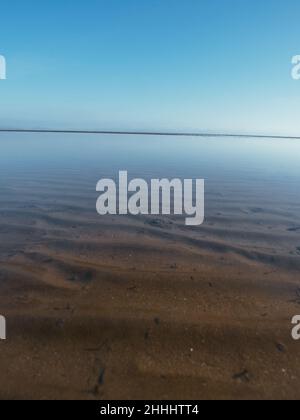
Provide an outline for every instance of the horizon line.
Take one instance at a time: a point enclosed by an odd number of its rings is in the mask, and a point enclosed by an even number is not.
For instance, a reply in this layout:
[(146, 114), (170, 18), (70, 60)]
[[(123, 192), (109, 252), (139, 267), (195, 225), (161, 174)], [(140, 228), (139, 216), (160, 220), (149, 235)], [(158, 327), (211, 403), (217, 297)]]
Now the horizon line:
[(240, 138), (244, 138), (277, 139), (285, 139), (300, 140), (300, 136), (275, 135), (253, 134), (244, 134), (222, 133), (189, 132), (181, 132), (159, 131), (141, 131), (119, 130), (86, 130), (64, 129), (33, 129), (11, 128), (0, 128), (0, 133), (32, 133), (41, 134), (45, 133), (54, 134), (91, 134), (114, 135), (133, 135), (156, 136), (167, 136), (190, 137), (217, 137)]

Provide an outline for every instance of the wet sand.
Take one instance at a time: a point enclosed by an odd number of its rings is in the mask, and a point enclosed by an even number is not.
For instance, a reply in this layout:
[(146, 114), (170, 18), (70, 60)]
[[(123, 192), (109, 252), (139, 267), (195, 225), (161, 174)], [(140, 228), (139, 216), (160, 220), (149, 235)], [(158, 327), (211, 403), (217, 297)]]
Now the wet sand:
[(300, 203), (296, 186), (286, 193), (278, 206), (277, 196), (270, 186), (267, 192), (249, 185), (245, 194), (235, 184), (221, 189), (222, 193), (212, 188), (208, 192), (205, 224), (199, 228), (185, 228), (183, 220), (172, 217), (99, 217), (94, 209), (96, 196), (89, 181), (65, 179), (63, 183), (59, 176), (34, 176), (23, 179), (16, 177), (1, 183), (0, 234), (0, 312), (7, 317), (8, 341), (0, 343), (0, 398), (5, 399), (243, 399), (261, 398), (282, 399), (300, 397), (300, 344), (291, 339), (291, 318), (300, 311), (300, 237)]

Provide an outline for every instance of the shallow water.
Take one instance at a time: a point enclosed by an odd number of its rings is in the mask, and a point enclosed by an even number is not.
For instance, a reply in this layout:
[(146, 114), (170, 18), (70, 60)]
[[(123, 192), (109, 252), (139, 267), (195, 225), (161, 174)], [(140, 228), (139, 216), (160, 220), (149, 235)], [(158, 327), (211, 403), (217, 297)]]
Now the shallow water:
[(257, 178), (300, 177), (300, 141), (292, 140), (229, 138), (197, 138), (185, 137), (125, 136), (57, 134), (8, 134), (0, 133), (0, 158), (1, 168), (12, 170), (19, 168), (46, 169), (67, 169), (81, 171), (85, 174), (92, 169), (116, 171), (123, 168), (133, 172), (146, 172), (153, 176), (158, 173), (171, 176), (209, 176), (216, 179), (228, 175), (232, 176)]
[[(13, 224), (18, 223), (18, 218), (22, 216), (22, 226), (31, 220), (33, 210), (37, 219), (44, 214), (63, 212), (65, 221), (75, 213), (80, 220), (89, 220), (96, 225), (101, 221), (95, 210), (96, 196), (96, 182), (101, 178), (116, 178), (120, 170), (127, 170), (130, 178), (205, 178), (205, 222), (201, 227), (190, 229), (182, 225), (182, 221), (173, 218), (171, 222), (183, 229), (183, 236), (205, 237), (235, 251), (259, 251), (264, 255), (283, 256), (289, 260), (284, 262), (285, 266), (298, 267), (300, 248), (300, 197), (299, 192), (300, 170), (300, 142), (294, 140), (205, 138), (84, 135), (28, 134), (0, 134), (0, 194), (0, 215), (5, 226), (5, 218), (9, 217)], [(136, 217), (136, 222), (144, 223), (144, 218)]]
[[(1, 352), (0, 365), (1, 369), (0, 394), (10, 399), (25, 398), (78, 398), (155, 399), (163, 397), (171, 399), (194, 398), (299, 398), (300, 359), (299, 344), (291, 340), (291, 319), (299, 311), (300, 227), (299, 165), (300, 143), (294, 141), (141, 137), (48, 135), (12, 135), (0, 135), (0, 312), (7, 317), (9, 339)], [(198, 227), (187, 227), (179, 216), (99, 216), (96, 211), (96, 183), (102, 177), (116, 177), (119, 170), (127, 170), (130, 177), (205, 178), (205, 223)], [(99, 384), (99, 373), (106, 371), (103, 383)]]

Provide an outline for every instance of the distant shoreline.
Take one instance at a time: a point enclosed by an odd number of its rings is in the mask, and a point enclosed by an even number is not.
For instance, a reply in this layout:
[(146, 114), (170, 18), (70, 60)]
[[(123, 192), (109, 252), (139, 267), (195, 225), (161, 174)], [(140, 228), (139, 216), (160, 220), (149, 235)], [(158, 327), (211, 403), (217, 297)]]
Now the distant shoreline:
[(300, 136), (289, 136), (249, 134), (234, 134), (212, 133), (188, 132), (173, 132), (139, 131), (121, 131), (99, 130), (73, 130), (51, 129), (19, 129), (15, 128), (9, 129), (4, 129), (0, 128), (0, 133), (32, 133), (41, 134), (45, 133), (60, 134), (91, 134), (114, 135), (132, 135), (155, 136), (166, 136), (189, 137), (203, 137), (216, 138), (220, 137), (231, 138), (264, 139), (277, 139), (296, 140), (300, 140)]

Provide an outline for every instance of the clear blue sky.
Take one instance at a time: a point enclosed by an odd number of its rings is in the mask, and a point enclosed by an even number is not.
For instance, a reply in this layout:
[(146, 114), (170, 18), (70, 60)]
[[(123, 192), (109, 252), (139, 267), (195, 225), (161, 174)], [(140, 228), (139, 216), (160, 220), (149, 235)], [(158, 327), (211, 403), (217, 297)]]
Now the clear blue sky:
[(300, 134), (300, 83), (291, 79), (291, 57), (300, 53), (300, 0), (57, 0), (2, 0), (0, 8), (0, 53), (6, 57), (8, 79), (0, 82), (0, 125), (15, 125), (47, 127), (134, 129), (177, 129), (286, 134)]

